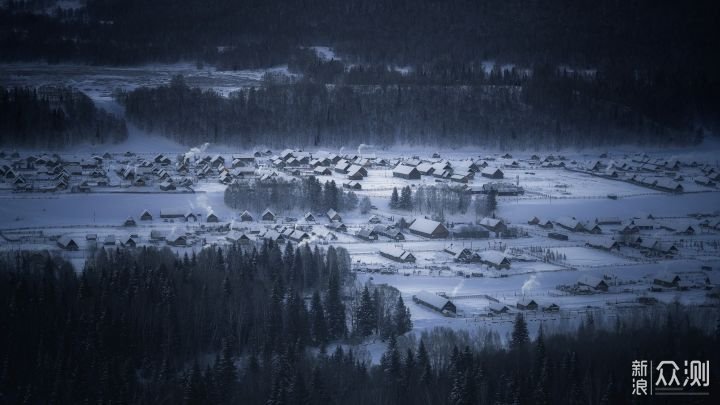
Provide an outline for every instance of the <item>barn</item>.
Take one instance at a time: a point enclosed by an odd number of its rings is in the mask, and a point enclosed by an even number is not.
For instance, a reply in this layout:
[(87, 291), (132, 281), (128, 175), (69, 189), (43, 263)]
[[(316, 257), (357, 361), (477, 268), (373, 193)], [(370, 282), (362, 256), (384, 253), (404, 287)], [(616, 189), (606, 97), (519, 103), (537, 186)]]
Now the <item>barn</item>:
[(606, 282), (602, 279), (593, 276), (585, 275), (580, 278), (577, 283), (578, 286), (583, 286), (588, 287), (595, 290), (602, 291), (608, 291), (608, 286)]
[(411, 253), (404, 250), (400, 248), (391, 246), (389, 247), (384, 247), (379, 251), (380, 255), (391, 260), (403, 263), (413, 263), (417, 260)]
[(599, 225), (621, 225), (622, 223), (621, 219), (617, 217), (599, 217), (595, 219), (595, 223)]
[(332, 171), (327, 167), (323, 167), (319, 166), (314, 168), (313, 173), (314, 175), (318, 175), (327, 176), (332, 175)]
[(372, 229), (367, 228), (363, 228), (363, 229), (358, 230), (355, 235), (357, 237), (363, 240), (370, 241), (374, 241), (378, 239), (378, 236), (376, 232)]
[(343, 223), (339, 222), (332, 222), (325, 225), (326, 227), (327, 228), (336, 232), (347, 232), (347, 228)]
[(502, 220), (494, 218), (485, 217), (477, 223), (490, 231), (498, 233), (507, 232), (507, 227)]
[(166, 234), (163, 232), (159, 230), (151, 230), (150, 235), (150, 239), (154, 241), (166, 240)]
[(427, 162), (423, 162), (416, 166), (416, 168), (421, 174), (422, 175), (432, 175), (434, 171), (433, 165), (431, 163)]
[(510, 309), (507, 305), (500, 303), (496, 303), (492, 302), (488, 307), (491, 312), (495, 314), (503, 314), (507, 313), (511, 310)]
[(653, 284), (668, 288), (673, 287), (677, 287), (680, 281), (680, 277), (676, 275), (665, 272), (656, 275), (653, 280)]
[(116, 244), (116, 240), (115, 236), (111, 234), (112, 235), (107, 235), (104, 239), (103, 244), (107, 246), (113, 246)]
[(79, 249), (79, 246), (74, 239), (66, 235), (62, 235), (57, 241), (58, 246), (62, 248), (62, 249), (75, 251)]
[(361, 180), (368, 175), (367, 168), (366, 170), (363, 166), (357, 165), (353, 165), (347, 170), (348, 178), (348, 179), (353, 180)]
[(246, 210), (240, 215), (240, 218), (241, 222), (249, 222), (254, 220), (253, 216)]
[(429, 238), (446, 238), (449, 236), (449, 232), (443, 224), (439, 222), (423, 218), (416, 218), (412, 223), (409, 228), (410, 232), (422, 236)]
[(480, 263), (481, 263), (499, 270), (502, 269), (509, 269), (511, 264), (510, 261), (502, 252), (489, 250), (478, 253)]
[(311, 238), (310, 237), (307, 233), (300, 230), (293, 230), (289, 235), (289, 239), (295, 242), (301, 242), (304, 240), (308, 240)]
[(382, 225), (377, 225), (374, 229), (377, 234), (380, 235), (385, 236), (389, 238), (397, 241), (401, 240), (405, 240), (404, 234), (401, 231), (394, 227), (390, 227)]
[(329, 220), (332, 221), (337, 221), (341, 222), (342, 220), (341, 216), (332, 208), (328, 210), (326, 214)]
[(500, 179), (504, 178), (504, 174), (499, 168), (487, 167), (480, 172), (483, 177), (495, 179)]
[(344, 183), (343, 182), (343, 187), (346, 188), (356, 190), (361, 190), (362, 188), (362, 184), (357, 181), (349, 181)]
[(167, 244), (173, 246), (186, 246), (187, 244), (187, 239), (186, 235), (178, 234), (173, 231), (171, 234), (166, 237)]
[(342, 174), (346, 174), (351, 166), (351, 165), (352, 164), (345, 160), (342, 160), (338, 161), (334, 168), (334, 171)]
[(437, 311), (446, 315), (456, 315), (457, 309), (454, 303), (448, 299), (424, 290), (413, 296), (413, 301), (416, 303)]
[(264, 221), (274, 221), (276, 220), (276, 216), (273, 212), (268, 209), (267, 209), (262, 213), (261, 218)]
[(585, 230), (584, 226), (577, 220), (573, 218), (567, 217), (563, 217), (556, 219), (555, 223), (559, 226), (567, 230), (575, 232), (581, 232)]
[(135, 248), (137, 245), (137, 239), (134, 237), (129, 235), (124, 237), (120, 240), (121, 245), (125, 247)]
[(206, 222), (211, 223), (215, 223), (219, 222), (219, 219), (217, 215), (212, 212), (210, 212), (206, 217)]
[(172, 183), (168, 181), (164, 181), (159, 186), (162, 191), (171, 191), (176, 189), (175, 185)]
[(185, 210), (177, 209), (161, 209), (160, 212), (160, 217), (164, 219), (172, 219), (185, 218), (187, 212)]
[(602, 240), (597, 240), (586, 242), (586, 246), (607, 251), (615, 250), (619, 250), (619, 245), (616, 240), (608, 239), (600, 239)]
[(549, 238), (553, 239), (566, 241), (569, 239), (567, 235), (565, 234), (554, 232), (549, 232), (548, 235)]
[(403, 164), (399, 164), (393, 171), (393, 176), (405, 179), (415, 180), (421, 178), (421, 174), (416, 167), (408, 166)]
[(681, 193), (684, 191), (684, 187), (679, 183), (667, 178), (661, 178), (656, 182), (655, 187), (665, 191), (676, 193)]
[(262, 239), (267, 240), (273, 241), (277, 243), (285, 243), (286, 239), (284, 235), (280, 233), (275, 230), (270, 229), (263, 233), (262, 233), (258, 236), (262, 238)]
[(444, 248), (444, 251), (452, 255), (455, 262), (460, 262), (465, 263), (470, 262), (475, 260), (476, 256), (470, 249), (466, 248), (462, 248), (456, 249), (452, 247)]
[(538, 309), (538, 305), (536, 301), (528, 298), (524, 298), (520, 300), (519, 300), (516, 305), (517, 309), (524, 310), (536, 310)]

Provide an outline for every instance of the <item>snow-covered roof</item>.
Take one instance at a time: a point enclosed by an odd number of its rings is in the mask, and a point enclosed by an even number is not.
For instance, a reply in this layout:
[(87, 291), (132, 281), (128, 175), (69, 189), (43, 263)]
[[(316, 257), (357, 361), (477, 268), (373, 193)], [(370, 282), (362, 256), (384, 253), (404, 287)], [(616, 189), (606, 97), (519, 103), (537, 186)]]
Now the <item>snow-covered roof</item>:
[(408, 166), (404, 164), (399, 164), (401, 165), (396, 166), (393, 172), (399, 174), (408, 175), (412, 172), (417, 170), (416, 168), (412, 166)]
[(498, 266), (505, 264), (509, 264), (509, 260), (502, 252), (491, 250), (483, 251), (478, 253), (478, 254), (482, 261), (486, 262), (491, 263)]
[(430, 170), (433, 169), (433, 165), (431, 163), (427, 162), (422, 162), (424, 163), (421, 163), (416, 167), (418, 171), (419, 171), (422, 173), (426, 173)]
[(600, 285), (605, 283), (603, 280), (597, 277), (592, 276), (588, 275), (582, 275), (578, 280), (578, 284), (589, 286), (593, 288), (597, 288)]
[(502, 220), (495, 218), (485, 217), (481, 220), (480, 220), (478, 224), (484, 226), (492, 228), (494, 228), (500, 224), (504, 223), (503, 222)]
[(674, 274), (673, 274), (666, 272), (662, 272), (660, 273), (659, 273), (654, 276), (654, 280), (656, 280), (664, 282), (671, 284), (675, 282), (680, 280), (680, 277)]
[(671, 179), (667, 178), (661, 178), (656, 181), (656, 186), (659, 187), (670, 190), (682, 189), (683, 188), (681, 184)]
[(68, 248), (71, 244), (75, 244), (77, 247), (77, 243), (75, 242), (73, 238), (67, 235), (63, 235), (58, 239), (58, 243), (64, 247)]
[(555, 222), (564, 227), (571, 229), (575, 229), (579, 227), (581, 228), (582, 226), (579, 221), (570, 217), (559, 217), (561, 218), (557, 218)]
[(435, 221), (424, 218), (416, 218), (410, 226), (410, 230), (427, 234), (431, 234), (440, 226), (444, 226), (439, 222)]
[(481, 174), (488, 175), (493, 175), (497, 173), (498, 172), (502, 173), (502, 171), (500, 169), (493, 167), (488, 166), (482, 170)]
[(433, 293), (423, 290), (414, 295), (414, 298), (427, 304), (439, 310), (443, 309), (449, 302), (451, 303), (450, 299), (445, 298)]
[(411, 253), (408, 252), (400, 248), (392, 246), (387, 246), (380, 249), (380, 252), (385, 255), (403, 260), (405, 260)]

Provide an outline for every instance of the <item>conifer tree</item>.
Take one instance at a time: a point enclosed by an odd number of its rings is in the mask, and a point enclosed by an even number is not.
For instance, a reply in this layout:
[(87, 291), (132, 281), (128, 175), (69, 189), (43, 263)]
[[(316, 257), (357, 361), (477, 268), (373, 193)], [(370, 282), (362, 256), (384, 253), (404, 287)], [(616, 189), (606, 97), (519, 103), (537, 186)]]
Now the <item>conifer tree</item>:
[(511, 340), (510, 345), (511, 349), (518, 349), (525, 346), (529, 340), (529, 334), (526, 322), (522, 313), (518, 313), (515, 320)]
[(328, 329), (328, 336), (332, 339), (340, 339), (345, 337), (347, 330), (345, 308), (341, 295), (341, 286), (338, 266), (336, 266), (330, 270), (327, 293), (325, 303), (325, 309), (327, 313)]
[(394, 318), (394, 326), (395, 330), (398, 335), (402, 335), (411, 330), (412, 328), (412, 324), (411, 317), (409, 309), (405, 305), (402, 296), (398, 296), (398, 300), (395, 307)]
[(311, 334), (313, 343), (318, 346), (323, 346), (327, 343), (328, 339), (327, 320), (326, 322), (325, 312), (323, 308), (321, 298), (319, 292), (316, 290), (313, 294), (310, 313), (311, 321)]
[(395, 209), (399, 208), (399, 196), (397, 188), (398, 187), (394, 187), (392, 192), (390, 201), (389, 206), (391, 209)]

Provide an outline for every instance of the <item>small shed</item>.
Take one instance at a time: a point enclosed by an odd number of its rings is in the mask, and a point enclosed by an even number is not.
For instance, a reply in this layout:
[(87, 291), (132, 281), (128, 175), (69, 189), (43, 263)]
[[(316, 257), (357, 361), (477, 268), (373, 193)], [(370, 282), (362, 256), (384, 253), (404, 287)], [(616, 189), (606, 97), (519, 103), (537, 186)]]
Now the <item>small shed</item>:
[(274, 221), (276, 220), (276, 216), (273, 212), (268, 209), (267, 209), (262, 213), (261, 217), (263, 221)]

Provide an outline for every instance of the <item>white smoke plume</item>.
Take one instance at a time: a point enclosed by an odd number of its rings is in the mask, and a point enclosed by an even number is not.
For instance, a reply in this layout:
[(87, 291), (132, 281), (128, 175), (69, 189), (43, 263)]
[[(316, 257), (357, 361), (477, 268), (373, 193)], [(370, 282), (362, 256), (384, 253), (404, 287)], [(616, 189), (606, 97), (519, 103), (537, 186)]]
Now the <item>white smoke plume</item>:
[(184, 154), (184, 158), (192, 160), (197, 159), (198, 155), (199, 155), (205, 152), (209, 145), (209, 144), (210, 143), (206, 142), (199, 146), (191, 148), (189, 151)]
[(463, 287), (465, 280), (465, 278), (463, 278), (453, 289), (451, 295), (452, 296), (453, 296), (457, 295), (458, 291)]
[(536, 275), (531, 275), (524, 283), (521, 288), (522, 294), (524, 295), (532, 290), (537, 288), (540, 287), (540, 283), (536, 280)]

